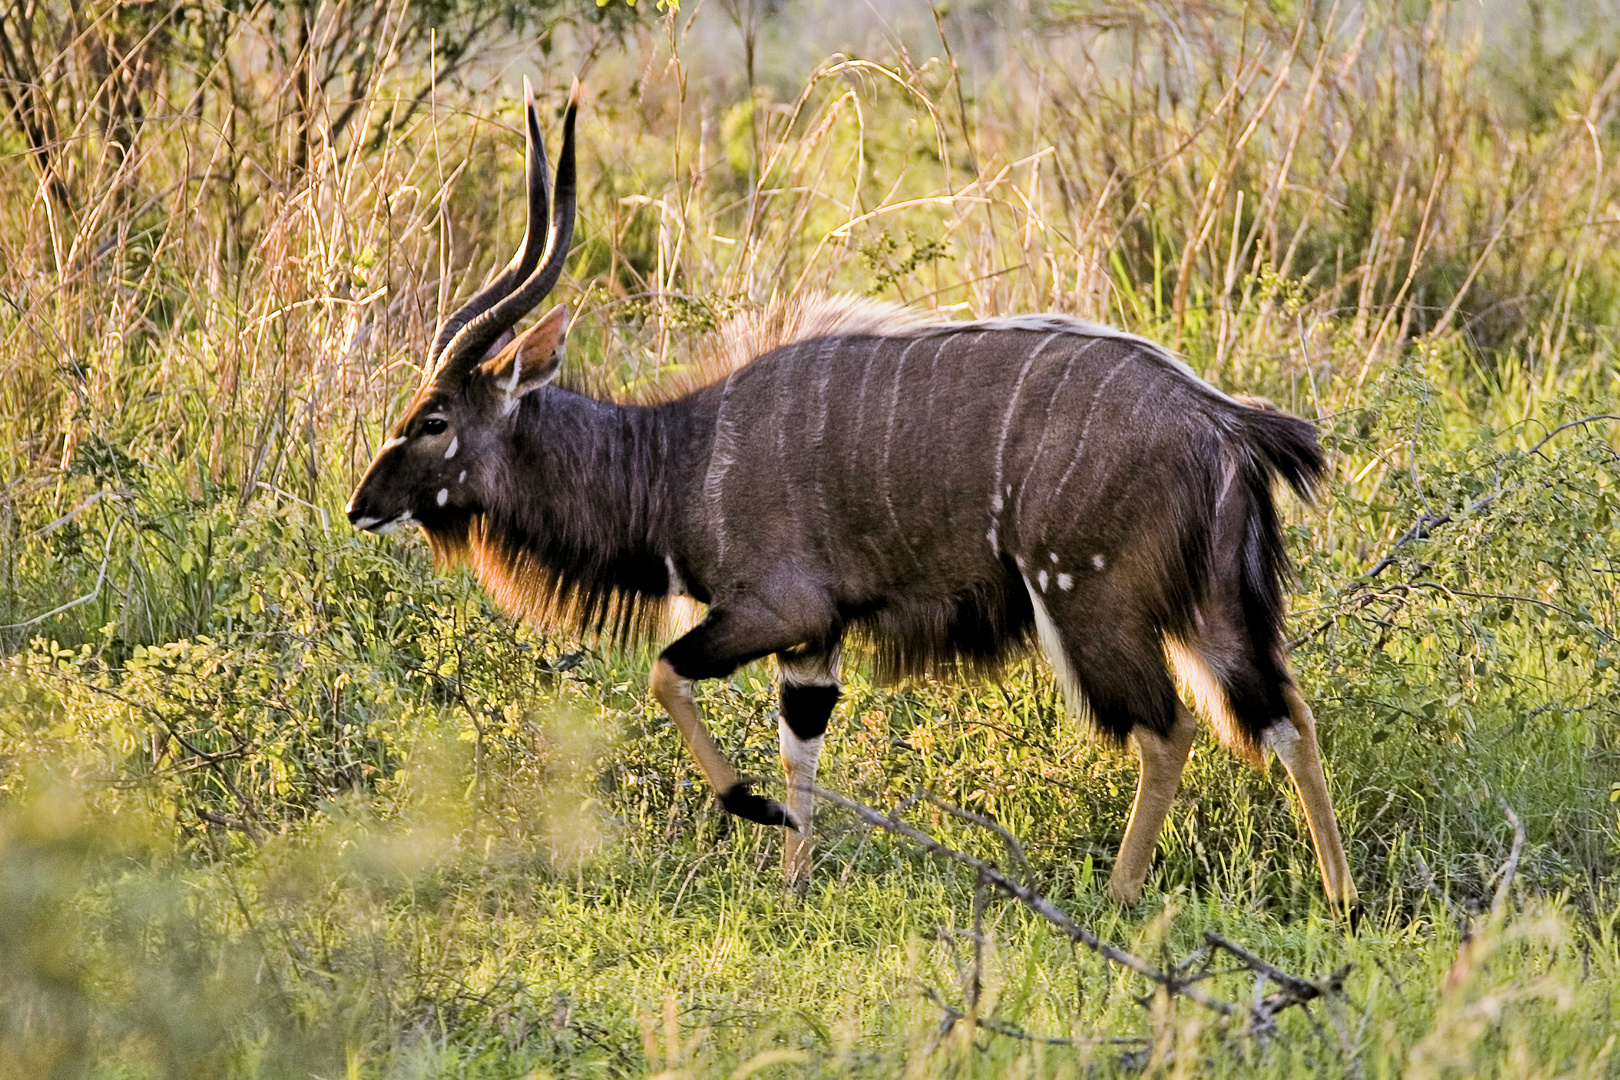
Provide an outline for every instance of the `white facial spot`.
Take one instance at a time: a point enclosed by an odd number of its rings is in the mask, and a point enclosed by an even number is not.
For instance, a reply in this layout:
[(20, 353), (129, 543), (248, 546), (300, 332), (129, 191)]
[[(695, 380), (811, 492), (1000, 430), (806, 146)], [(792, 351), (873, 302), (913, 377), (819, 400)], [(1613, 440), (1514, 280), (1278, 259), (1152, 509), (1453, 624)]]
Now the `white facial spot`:
[(451, 443), (444, 455), (445, 460), (452, 459), (458, 451), (459, 447), (459, 440), (458, 436), (453, 436)]
[(404, 444), (408, 440), (403, 435), (389, 440), (380, 447), (379, 453), (386, 452)]
[(1024, 569), (1025, 562), (1022, 556), (1015, 556), (1015, 561), (1020, 570)]
[(449, 495), (448, 488), (438, 490), (436, 501), (438, 506), (443, 507), (447, 504)]
[(1065, 591), (1072, 590), (1074, 582), (1072, 575), (1065, 573), (1059, 573), (1057, 577), (1057, 582), (1060, 588)]
[(1051, 562), (1055, 564), (1059, 559), (1058, 555), (1055, 551), (1049, 553), (1049, 557)]
[(1037, 581), (1040, 589), (1043, 593), (1047, 591), (1048, 587), (1048, 574), (1046, 570), (1042, 568), (1037, 575)]
[(1106, 565), (1106, 561), (1104, 555), (1100, 553), (1092, 554), (1091, 561), (1094, 568), (1099, 571), (1103, 570)]
[(464, 483), (466, 479), (467, 475), (467, 470), (462, 470), (459, 475), (458, 479), (458, 483)]

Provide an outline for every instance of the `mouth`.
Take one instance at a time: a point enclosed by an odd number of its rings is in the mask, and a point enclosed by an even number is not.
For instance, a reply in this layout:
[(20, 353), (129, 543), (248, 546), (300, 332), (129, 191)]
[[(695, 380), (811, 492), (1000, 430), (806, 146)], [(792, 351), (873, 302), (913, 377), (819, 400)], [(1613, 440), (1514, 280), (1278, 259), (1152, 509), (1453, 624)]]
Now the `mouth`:
[(374, 517), (361, 518), (352, 522), (355, 528), (380, 535), (393, 533), (400, 527), (418, 523), (412, 514), (407, 510), (394, 517), (386, 520)]

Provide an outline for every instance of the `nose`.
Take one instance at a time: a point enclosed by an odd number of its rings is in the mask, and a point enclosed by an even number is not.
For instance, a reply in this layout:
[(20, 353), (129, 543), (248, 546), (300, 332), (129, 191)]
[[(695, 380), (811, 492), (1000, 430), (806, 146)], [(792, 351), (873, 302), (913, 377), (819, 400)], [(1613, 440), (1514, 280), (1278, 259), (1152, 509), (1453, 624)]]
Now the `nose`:
[(351, 525), (363, 529), (377, 522), (377, 516), (369, 511), (363, 502), (358, 489), (351, 497), (345, 508), (345, 513)]

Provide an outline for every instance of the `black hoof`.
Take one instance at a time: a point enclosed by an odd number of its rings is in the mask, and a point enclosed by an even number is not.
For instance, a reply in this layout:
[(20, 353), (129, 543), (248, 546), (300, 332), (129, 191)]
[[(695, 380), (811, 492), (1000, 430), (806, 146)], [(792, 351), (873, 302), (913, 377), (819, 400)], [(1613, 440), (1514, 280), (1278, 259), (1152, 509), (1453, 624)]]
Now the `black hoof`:
[(748, 781), (739, 781), (720, 796), (723, 809), (734, 815), (764, 825), (798, 829), (797, 823), (780, 803), (753, 793), (750, 789)]

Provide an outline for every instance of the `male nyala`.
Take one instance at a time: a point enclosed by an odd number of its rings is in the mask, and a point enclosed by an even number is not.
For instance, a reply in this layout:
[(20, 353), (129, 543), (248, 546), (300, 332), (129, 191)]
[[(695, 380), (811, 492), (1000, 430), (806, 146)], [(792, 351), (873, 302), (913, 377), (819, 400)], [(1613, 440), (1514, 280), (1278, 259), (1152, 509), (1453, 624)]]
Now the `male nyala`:
[[(943, 323), (867, 300), (814, 298), (781, 304), (724, 328), (713, 380), (657, 402), (605, 402), (555, 386), (569, 317), (559, 305), (519, 335), (512, 328), (555, 287), (574, 233), (576, 86), (567, 107), (553, 202), (536, 111), (526, 83), (528, 233), (516, 260), (440, 327), (430, 357), (430, 375), (384, 443), (346, 508), (354, 526), (379, 532), (419, 524), (442, 563), (465, 561), (509, 612), (627, 638), (651, 632), (669, 597), (686, 596), (708, 607), (700, 623), (661, 652), (651, 685), (727, 812), (787, 830), (784, 876), (801, 888), (810, 870), (814, 779), (824, 731), (839, 695), (839, 650), (848, 635), (870, 647), (879, 678), (985, 673), (1038, 644), (1072, 704), (1108, 739), (1134, 741), (1142, 765), (1136, 797), (1108, 889), (1121, 901), (1137, 901), (1196, 729), (1176, 684), (1231, 749), (1258, 763), (1269, 748), (1281, 759), (1301, 797), (1329, 899), (1350, 908), (1357, 900), (1320, 763), (1312, 713), (1288, 673), (1282, 627), (1287, 557), (1272, 491), (1279, 480), (1306, 496), (1325, 469), (1312, 425), (1261, 403), (1222, 394), (1149, 340), (1055, 314)], [(692, 686), (771, 654), (778, 664), (785, 804), (755, 794), (721, 753), (695, 707)]]

